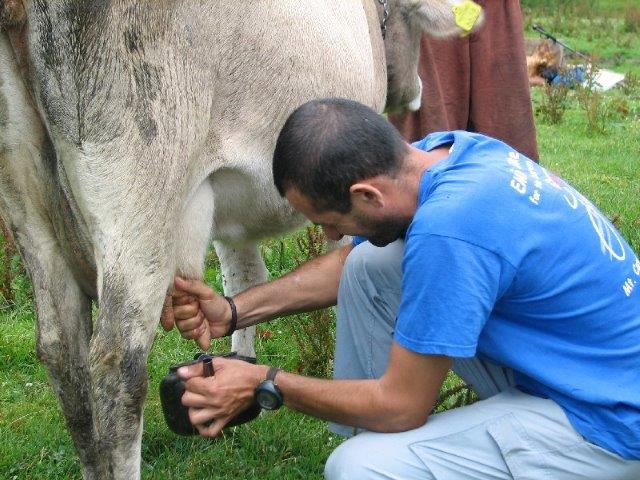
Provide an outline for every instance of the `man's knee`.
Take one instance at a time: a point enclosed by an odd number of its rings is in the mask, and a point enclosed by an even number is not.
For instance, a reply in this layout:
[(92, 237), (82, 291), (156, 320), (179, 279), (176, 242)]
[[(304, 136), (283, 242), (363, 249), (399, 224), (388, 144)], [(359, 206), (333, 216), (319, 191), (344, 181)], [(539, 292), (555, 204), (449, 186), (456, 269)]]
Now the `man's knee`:
[(345, 278), (350, 279), (356, 278), (360, 283), (366, 279), (370, 281), (374, 284), (382, 288), (395, 289), (399, 290), (401, 285), (402, 273), (401, 267), (404, 247), (404, 243), (399, 240), (385, 247), (376, 247), (367, 242), (361, 244), (354, 248), (348, 256), (345, 265)]
[(362, 442), (356, 442), (357, 437), (344, 443), (340, 446), (331, 454), (326, 463), (324, 475), (326, 480), (350, 480), (357, 479), (362, 480), (382, 478), (380, 469), (376, 462), (375, 456), (372, 458), (371, 453), (364, 448)]
[(352, 452), (347, 446), (347, 441), (335, 450), (330, 455), (325, 465), (324, 474), (326, 480), (343, 480), (361, 478), (365, 478), (359, 474), (364, 467), (362, 464), (366, 459), (359, 457), (356, 452)]
[(407, 479), (436, 480), (416, 455), (410, 450), (409, 446), (393, 440), (388, 434), (377, 434), (369, 432), (365, 432), (346, 441), (331, 454), (325, 465), (324, 475), (327, 480), (357, 480)]

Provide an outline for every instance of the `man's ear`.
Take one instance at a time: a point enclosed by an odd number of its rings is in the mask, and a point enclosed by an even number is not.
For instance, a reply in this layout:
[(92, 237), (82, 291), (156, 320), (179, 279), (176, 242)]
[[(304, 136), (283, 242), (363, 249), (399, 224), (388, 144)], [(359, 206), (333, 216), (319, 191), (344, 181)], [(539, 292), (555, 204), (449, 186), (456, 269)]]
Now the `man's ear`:
[(349, 190), (350, 192), (352, 205), (357, 206), (362, 209), (376, 208), (380, 208), (384, 206), (385, 202), (384, 196), (379, 188), (367, 182), (359, 182), (352, 185)]

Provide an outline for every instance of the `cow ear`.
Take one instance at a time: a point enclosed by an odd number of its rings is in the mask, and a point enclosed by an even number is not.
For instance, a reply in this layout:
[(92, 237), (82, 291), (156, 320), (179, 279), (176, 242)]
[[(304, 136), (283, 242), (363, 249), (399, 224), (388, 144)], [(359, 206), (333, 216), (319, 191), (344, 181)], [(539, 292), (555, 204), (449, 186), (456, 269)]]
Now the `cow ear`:
[(482, 8), (471, 0), (404, 0), (410, 7), (410, 12), (411, 21), (416, 23), (423, 32), (434, 37), (445, 38), (459, 36), (464, 36), (476, 30), (482, 23), (484, 18)]

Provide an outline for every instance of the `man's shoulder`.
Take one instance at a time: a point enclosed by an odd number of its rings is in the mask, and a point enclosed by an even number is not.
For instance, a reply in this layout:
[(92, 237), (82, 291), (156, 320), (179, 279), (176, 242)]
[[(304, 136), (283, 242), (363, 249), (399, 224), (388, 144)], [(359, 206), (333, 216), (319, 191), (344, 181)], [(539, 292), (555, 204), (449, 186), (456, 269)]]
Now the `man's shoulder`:
[(430, 133), (421, 139), (411, 143), (416, 148), (427, 151), (435, 149), (444, 144), (449, 144), (453, 143), (458, 145), (461, 149), (468, 150), (477, 147), (483, 148), (514, 149), (503, 142), (493, 137), (480, 133), (461, 130), (449, 130)]
[(504, 208), (509, 199), (506, 195), (509, 180), (507, 174), (495, 165), (482, 160), (466, 162), (457, 159), (455, 163), (444, 165), (440, 169), (430, 172), (431, 182), (425, 186), (415, 213), (413, 223), (434, 233), (442, 233), (438, 229), (477, 223), (479, 227), (485, 226), (493, 220), (497, 211)]
[(506, 148), (501, 150), (492, 158), (473, 157), (468, 160), (457, 158), (451, 163), (431, 173), (430, 183), (425, 183), (425, 189), (407, 234), (408, 238), (413, 236), (416, 240), (425, 235), (436, 235), (463, 240), (511, 259), (515, 237), (520, 237), (534, 219), (529, 214), (530, 207), (512, 187), (514, 174), (509, 167), (507, 158), (512, 151)]

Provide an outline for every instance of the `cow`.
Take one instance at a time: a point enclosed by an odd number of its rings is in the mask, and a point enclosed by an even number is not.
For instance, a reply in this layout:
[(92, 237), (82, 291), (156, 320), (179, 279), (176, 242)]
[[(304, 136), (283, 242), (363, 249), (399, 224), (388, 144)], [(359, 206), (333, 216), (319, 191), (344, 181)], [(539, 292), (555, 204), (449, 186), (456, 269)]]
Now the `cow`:
[[(33, 284), (37, 321), (37, 351), (58, 397), (86, 479), (139, 479), (143, 405), (147, 390), (146, 360), (174, 274), (200, 279), (206, 250), (211, 239), (221, 262), (225, 293), (231, 295), (266, 278), (267, 272), (255, 244), (264, 237), (278, 235), (301, 224), (302, 220), (278, 195), (272, 184), (270, 161), (277, 134), (289, 113), (303, 102), (316, 97), (339, 96), (352, 98), (379, 110), (410, 104), (416, 109), (421, 87), (417, 74), (419, 36), (423, 30), (444, 37), (468, 32), (454, 9), (469, 3), (451, 0), (291, 0), (226, 2), (130, 0), (0, 0), (0, 212), (15, 240)], [(246, 355), (253, 354), (253, 331), (244, 331), (233, 336), (232, 349)], [(100, 311), (92, 322), (92, 298), (98, 301)]]

